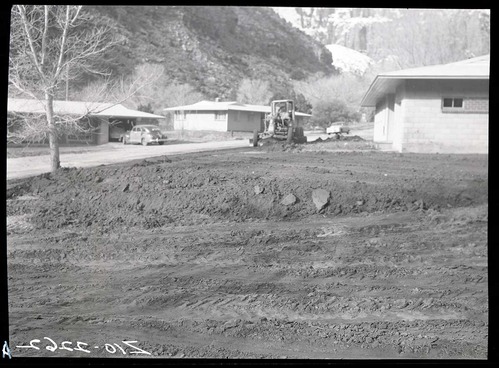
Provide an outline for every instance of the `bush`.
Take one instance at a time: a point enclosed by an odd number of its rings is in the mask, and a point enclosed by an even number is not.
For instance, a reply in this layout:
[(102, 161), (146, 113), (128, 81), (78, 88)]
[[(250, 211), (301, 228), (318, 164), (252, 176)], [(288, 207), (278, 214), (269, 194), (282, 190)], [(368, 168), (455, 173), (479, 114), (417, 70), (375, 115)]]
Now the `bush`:
[(328, 127), (332, 122), (339, 121), (348, 122), (355, 121), (361, 118), (359, 113), (347, 107), (346, 103), (338, 99), (335, 99), (327, 101), (318, 101), (313, 108), (312, 124), (324, 127)]

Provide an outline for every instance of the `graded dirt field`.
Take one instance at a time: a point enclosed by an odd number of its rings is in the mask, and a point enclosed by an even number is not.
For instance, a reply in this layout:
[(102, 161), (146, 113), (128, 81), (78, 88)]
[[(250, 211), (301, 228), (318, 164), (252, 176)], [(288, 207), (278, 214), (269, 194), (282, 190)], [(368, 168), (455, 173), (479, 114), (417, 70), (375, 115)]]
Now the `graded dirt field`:
[(435, 155), (390, 153), (365, 150), (342, 152), (345, 142), (328, 141), (298, 146), (274, 144), (221, 152), (162, 157), (115, 165), (83, 169), (72, 169), (7, 183), (8, 272), (11, 346), (13, 356), (71, 357), (226, 358), (402, 359), (406, 358), (463, 359), (487, 359), (488, 320), (487, 259), (488, 189), (487, 155)]

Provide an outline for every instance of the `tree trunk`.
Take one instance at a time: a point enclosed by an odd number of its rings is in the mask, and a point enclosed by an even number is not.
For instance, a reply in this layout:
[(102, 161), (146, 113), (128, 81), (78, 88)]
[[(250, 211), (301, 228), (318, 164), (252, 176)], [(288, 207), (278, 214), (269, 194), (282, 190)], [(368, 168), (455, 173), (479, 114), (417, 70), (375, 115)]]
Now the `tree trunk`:
[(49, 146), (50, 150), (51, 170), (53, 172), (57, 171), (60, 167), (60, 163), (59, 144), (58, 135), (54, 120), (53, 105), (53, 95), (47, 92), (45, 96), (47, 105), (46, 114), (47, 122), (49, 129)]

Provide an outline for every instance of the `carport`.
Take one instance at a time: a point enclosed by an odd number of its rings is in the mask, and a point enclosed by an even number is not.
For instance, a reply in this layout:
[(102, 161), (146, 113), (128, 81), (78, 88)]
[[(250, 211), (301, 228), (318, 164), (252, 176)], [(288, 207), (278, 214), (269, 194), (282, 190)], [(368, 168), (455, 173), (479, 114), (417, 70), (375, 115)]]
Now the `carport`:
[[(62, 142), (69, 143), (78, 143), (101, 144), (107, 143), (111, 141), (119, 141), (126, 130), (139, 123), (152, 124), (157, 124), (157, 119), (165, 119), (165, 117), (137, 110), (130, 109), (120, 104), (76, 101), (62, 101), (56, 100), (54, 103), (54, 114), (60, 118), (69, 117), (76, 118), (83, 129), (77, 133), (65, 134), (61, 139)], [(36, 117), (45, 116), (45, 108), (44, 101), (29, 99), (24, 99), (8, 98), (8, 110), (9, 118), (13, 118), (14, 115), (27, 115)]]

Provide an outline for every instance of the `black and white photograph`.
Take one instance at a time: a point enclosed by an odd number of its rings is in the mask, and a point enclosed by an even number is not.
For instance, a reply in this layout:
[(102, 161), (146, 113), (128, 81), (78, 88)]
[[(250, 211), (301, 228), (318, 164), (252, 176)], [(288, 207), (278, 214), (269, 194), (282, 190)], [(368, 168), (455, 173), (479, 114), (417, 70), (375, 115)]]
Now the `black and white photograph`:
[(488, 213), (490, 30), (490, 9), (318, 7), (271, 6), (171, 5), (11, 5), (8, 49), (1, 57), (9, 56), (6, 123), (6, 272), (8, 324), (2, 331), (2, 361), (37, 358), (112, 359), (181, 362), (185, 364), (219, 359), (273, 361), (394, 360), (487, 361), (489, 353), (489, 292)]

